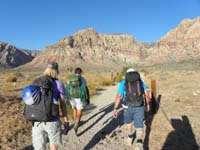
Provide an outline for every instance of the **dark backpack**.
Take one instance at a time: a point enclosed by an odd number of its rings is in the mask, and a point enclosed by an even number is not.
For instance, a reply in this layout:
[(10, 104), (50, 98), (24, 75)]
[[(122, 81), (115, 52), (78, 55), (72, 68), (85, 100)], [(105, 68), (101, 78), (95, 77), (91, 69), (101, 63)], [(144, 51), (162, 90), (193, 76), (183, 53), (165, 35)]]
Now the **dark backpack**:
[(53, 115), (52, 112), (51, 108), (52, 106), (53, 83), (54, 81), (53, 79), (49, 77), (43, 76), (44, 77), (40, 77), (33, 81), (32, 85), (34, 86), (38, 86), (40, 88), (40, 92), (38, 93), (37, 94), (36, 98), (33, 100), (36, 102), (31, 105), (29, 105), (25, 104), (24, 113), (25, 114), (23, 114), (26, 120), (31, 121), (37, 121), (42, 122), (49, 121), (51, 120)]
[(84, 84), (82, 84), (81, 79), (82, 78), (78, 75), (71, 75), (69, 78), (69, 82), (66, 86), (67, 100), (70, 100), (74, 98), (80, 98), (81, 100), (84, 104), (87, 104), (86, 100), (87, 98), (87, 93), (86, 88)]
[(126, 92), (125, 99), (125, 105), (132, 106), (137, 106), (135, 107), (142, 106), (144, 105), (144, 101), (143, 94), (144, 96), (144, 91), (142, 87), (142, 82), (140, 76), (140, 74), (139, 73), (135, 71), (136, 72), (132, 72), (126, 73), (125, 80), (125, 88)]

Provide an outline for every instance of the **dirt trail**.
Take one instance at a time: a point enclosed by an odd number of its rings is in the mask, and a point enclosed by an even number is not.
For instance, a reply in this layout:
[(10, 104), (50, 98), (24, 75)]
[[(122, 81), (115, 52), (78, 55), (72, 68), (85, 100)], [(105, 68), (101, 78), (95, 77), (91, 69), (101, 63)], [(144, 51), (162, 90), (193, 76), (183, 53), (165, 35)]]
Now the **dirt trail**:
[[(78, 138), (74, 133), (73, 129), (69, 131), (68, 135), (63, 136), (63, 145), (59, 148), (62, 150), (70, 149), (71, 150), (104, 150), (102, 149), (111, 150), (128, 150), (133, 149), (133, 147), (127, 146), (124, 142), (124, 138), (126, 135), (123, 123), (123, 118), (121, 109), (117, 119), (112, 118), (112, 113), (115, 96), (117, 88), (117, 85), (102, 89), (100, 89), (98, 94), (92, 98), (92, 104), (85, 110), (81, 125), (78, 132)], [(199, 123), (199, 119), (197, 118), (191, 117), (190, 113), (195, 114), (187, 110), (187, 106), (194, 110), (196, 115), (200, 113), (199, 105), (195, 107), (195, 103), (192, 101), (186, 105), (179, 102), (169, 101), (169, 97), (171, 100), (172, 98), (171, 94), (163, 95), (162, 94), (160, 107), (157, 113), (153, 118), (151, 114), (146, 114), (145, 130), (144, 141), (144, 150), (160, 150), (158, 149), (166, 150), (176, 150), (180, 149), (189, 150), (199, 150)], [(166, 93), (162, 90), (166, 90), (161, 88), (160, 91), (162, 93)], [(177, 118), (179, 119), (172, 119)]]
[(78, 133), (78, 137), (75, 136), (73, 129), (69, 131), (68, 135), (63, 136), (63, 146), (59, 149), (64, 150), (68, 149), (75, 150), (100, 150), (104, 149), (111, 150), (117, 150), (122, 149), (127, 150), (131, 148), (124, 145), (123, 138), (122, 125), (121, 127), (123, 121), (122, 118), (122, 114), (121, 112), (117, 120), (112, 117), (113, 104), (115, 97), (117, 86), (112, 86), (104, 89), (100, 89), (98, 94), (91, 99), (92, 103), (86, 110), (82, 119), (81, 127), (79, 129)]

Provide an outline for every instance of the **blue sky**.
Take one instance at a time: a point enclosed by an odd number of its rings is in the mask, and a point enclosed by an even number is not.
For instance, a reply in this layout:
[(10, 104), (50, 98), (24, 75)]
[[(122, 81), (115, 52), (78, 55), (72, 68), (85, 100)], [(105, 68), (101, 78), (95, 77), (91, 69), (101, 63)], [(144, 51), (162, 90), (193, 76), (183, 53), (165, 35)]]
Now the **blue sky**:
[(106, 33), (104, 34), (120, 33), (129, 34), (135, 37), (138, 41), (145, 42), (154, 42), (158, 40), (168, 32), (179, 24), (181, 20), (188, 18), (193, 19), (200, 15), (200, 0), (0, 0), (0, 40), (14, 45), (19, 48), (42, 50), (47, 46), (55, 43), (59, 40), (70, 35), (72, 35), (79, 30), (90, 28), (95, 28), (97, 32)]

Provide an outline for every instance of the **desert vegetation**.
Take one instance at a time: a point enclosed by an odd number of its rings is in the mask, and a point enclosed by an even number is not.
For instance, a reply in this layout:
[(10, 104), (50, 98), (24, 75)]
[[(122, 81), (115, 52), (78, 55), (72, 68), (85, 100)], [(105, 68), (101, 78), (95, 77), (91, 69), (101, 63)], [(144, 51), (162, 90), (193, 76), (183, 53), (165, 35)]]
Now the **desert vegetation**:
[[(23, 113), (24, 103), (22, 102), (21, 95), (22, 89), (27, 85), (31, 84), (33, 80), (37, 77), (41, 76), (41, 72), (36, 72), (32, 73), (28, 71), (22, 71), (2, 70), (1, 75), (0, 73), (1, 80), (0, 84), (1, 88), (0, 93), (0, 104), (1, 102), (0, 109), (0, 120), (1, 124), (0, 125), (0, 149), (9, 150), (15, 149), (19, 149), (26, 145), (31, 145), (31, 123), (26, 122), (23, 118)], [(103, 86), (107, 86), (115, 84), (121, 79), (121, 73), (107, 72), (103, 72), (91, 73), (89, 72), (84, 74), (84, 76), (87, 80), (91, 96), (95, 95)], [(62, 72), (59, 77), (61, 81), (66, 85), (69, 76), (73, 73), (69, 72)], [(71, 117), (71, 110), (69, 106), (68, 107), (69, 114)]]
[[(200, 121), (198, 115), (200, 112), (199, 104), (200, 88), (200, 83), (199, 79), (200, 73), (200, 60), (191, 60), (178, 63), (164, 64), (149, 66), (138, 66), (134, 67), (141, 72), (142, 76), (149, 88), (151, 87), (151, 80), (155, 78), (157, 85), (157, 96), (162, 96), (158, 113), (151, 119), (151, 131), (148, 143), (149, 143), (151, 149), (171, 149), (189, 149), (193, 146), (194, 147), (200, 144), (200, 136), (199, 123)], [(28, 71), (19, 71), (15, 72), (11, 70), (5, 70), (0, 73), (0, 84), (1, 88), (0, 93), (0, 123), (0, 149), (6, 150), (21, 149), (26, 146), (31, 144), (31, 123), (26, 123), (23, 117), (23, 109), (24, 105), (21, 99), (21, 92), (24, 87), (32, 82), (37, 77), (41, 75), (41, 72), (36, 72), (32, 73)], [(86, 72), (82, 75), (87, 79), (91, 95), (94, 95), (105, 86), (116, 84), (123, 78), (123, 74), (127, 67), (123, 67), (122, 71), (116, 72)], [(69, 76), (72, 72), (62, 72), (59, 78), (66, 84)], [(181, 128), (177, 129), (180, 124)], [(187, 132), (183, 130), (187, 128)], [(156, 142), (158, 139), (160, 142)], [(69, 107), (68, 109), (70, 113)]]

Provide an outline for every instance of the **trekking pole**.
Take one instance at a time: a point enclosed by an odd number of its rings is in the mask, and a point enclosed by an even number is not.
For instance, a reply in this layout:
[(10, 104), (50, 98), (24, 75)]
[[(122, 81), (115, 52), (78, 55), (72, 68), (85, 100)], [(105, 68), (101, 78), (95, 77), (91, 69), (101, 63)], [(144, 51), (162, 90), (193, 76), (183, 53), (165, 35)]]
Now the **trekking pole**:
[(166, 119), (172, 127), (173, 128), (171, 120), (169, 119), (167, 115), (162, 106), (159, 107), (161, 108), (163, 115), (164, 113), (164, 115)]

